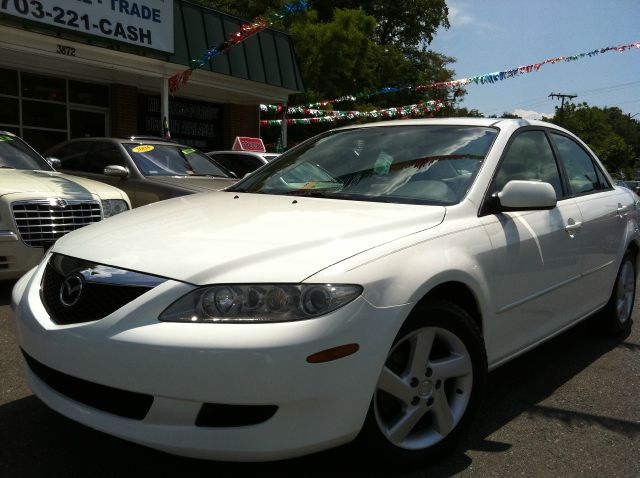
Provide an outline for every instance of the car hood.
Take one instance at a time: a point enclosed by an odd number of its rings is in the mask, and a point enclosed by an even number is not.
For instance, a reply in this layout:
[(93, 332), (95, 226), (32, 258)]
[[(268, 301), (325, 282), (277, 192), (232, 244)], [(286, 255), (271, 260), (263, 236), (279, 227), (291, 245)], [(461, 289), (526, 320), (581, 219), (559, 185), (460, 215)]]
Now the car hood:
[(70, 233), (59, 240), (54, 247), (54, 252), (113, 266), (166, 277), (194, 284), (265, 282), (300, 282), (322, 269), (369, 249), (410, 234), (436, 226), (444, 219), (445, 207), (408, 205), (226, 192), (216, 192), (179, 197), (142, 207)]
[(149, 181), (161, 184), (176, 186), (194, 191), (195, 192), (206, 192), (220, 190), (229, 186), (237, 182), (237, 179), (217, 177), (209, 177), (173, 176), (160, 177), (156, 176), (146, 176)]
[(110, 185), (87, 179), (52, 171), (24, 170), (0, 169), (0, 196), (15, 193), (34, 193), (39, 195), (56, 196), (68, 199), (93, 199), (93, 195), (105, 198), (125, 198), (124, 192)]

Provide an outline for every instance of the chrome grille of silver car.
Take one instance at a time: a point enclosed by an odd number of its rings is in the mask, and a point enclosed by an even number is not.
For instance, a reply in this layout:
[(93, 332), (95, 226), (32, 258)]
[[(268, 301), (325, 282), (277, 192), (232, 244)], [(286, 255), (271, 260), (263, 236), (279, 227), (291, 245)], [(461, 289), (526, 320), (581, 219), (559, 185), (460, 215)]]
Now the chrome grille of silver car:
[(46, 200), (18, 201), (11, 204), (14, 219), (23, 242), (31, 247), (48, 247), (65, 234), (82, 227), (101, 220), (103, 216), (100, 201), (44, 199)]

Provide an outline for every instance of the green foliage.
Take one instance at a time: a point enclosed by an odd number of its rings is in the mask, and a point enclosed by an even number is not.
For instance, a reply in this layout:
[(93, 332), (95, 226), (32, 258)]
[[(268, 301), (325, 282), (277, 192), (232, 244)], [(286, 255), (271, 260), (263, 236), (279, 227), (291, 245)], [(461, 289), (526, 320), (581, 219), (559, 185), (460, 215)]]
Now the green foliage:
[(421, 44), (423, 48), (431, 42), (436, 31), (440, 27), (449, 28), (448, 11), (445, 0), (413, 0), (409, 1), (389, 0), (372, 0), (368, 1), (356, 0), (319, 0), (312, 3), (323, 21), (329, 21), (335, 9), (360, 9), (377, 20), (376, 41), (382, 45), (395, 45), (406, 51), (414, 51)]
[(336, 10), (335, 14), (330, 22), (319, 22), (317, 12), (313, 11), (301, 16), (290, 28), (306, 89), (306, 99), (311, 101), (328, 97), (336, 97), (376, 86), (373, 82), (376, 65), (371, 61), (377, 46), (371, 40), (371, 36), (375, 30), (375, 20), (361, 11), (353, 10)]

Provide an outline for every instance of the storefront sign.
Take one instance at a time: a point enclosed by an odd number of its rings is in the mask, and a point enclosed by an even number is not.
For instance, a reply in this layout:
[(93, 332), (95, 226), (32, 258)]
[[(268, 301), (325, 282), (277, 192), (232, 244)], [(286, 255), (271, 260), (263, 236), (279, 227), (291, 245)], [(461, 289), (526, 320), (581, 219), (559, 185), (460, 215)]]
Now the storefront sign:
[(0, 12), (29, 20), (48, 24), (59, 28), (63, 28), (172, 53), (174, 49), (173, 18), (173, 0), (143, 0), (139, 1), (117, 0), (0, 0)]
[[(221, 105), (172, 97), (169, 103), (169, 128), (172, 139), (182, 144), (189, 145), (204, 151), (218, 150), (222, 149), (223, 141), (223, 109)], [(162, 136), (163, 128), (161, 117), (161, 104), (159, 96), (139, 95), (139, 128), (138, 135)]]
[(264, 144), (261, 138), (241, 137), (236, 137), (233, 145), (232, 150), (237, 151), (267, 152), (266, 151)]

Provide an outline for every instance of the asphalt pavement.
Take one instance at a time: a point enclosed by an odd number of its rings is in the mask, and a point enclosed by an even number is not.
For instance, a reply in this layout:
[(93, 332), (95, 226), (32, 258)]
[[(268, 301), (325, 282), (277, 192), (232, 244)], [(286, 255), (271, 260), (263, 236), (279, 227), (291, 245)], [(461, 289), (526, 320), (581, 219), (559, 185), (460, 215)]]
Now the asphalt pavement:
[(0, 281), (0, 477), (90, 477), (189, 476), (316, 477), (387, 476), (418, 477), (472, 476), (477, 477), (640, 477), (640, 328), (637, 300), (634, 315), (636, 322), (629, 336), (615, 339), (604, 337), (587, 321), (491, 373), (486, 400), (473, 429), (453, 452), (437, 461), (416, 469), (380, 468), (372, 465), (367, 453), (351, 445), (306, 457), (273, 463), (221, 463), (175, 457), (109, 436), (76, 423), (50, 410), (31, 393), (24, 380), (21, 359), (15, 338), (9, 302), (12, 283)]

